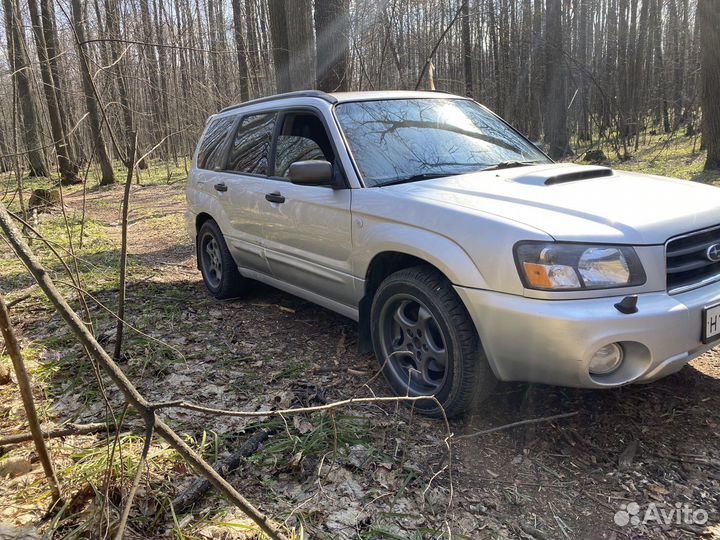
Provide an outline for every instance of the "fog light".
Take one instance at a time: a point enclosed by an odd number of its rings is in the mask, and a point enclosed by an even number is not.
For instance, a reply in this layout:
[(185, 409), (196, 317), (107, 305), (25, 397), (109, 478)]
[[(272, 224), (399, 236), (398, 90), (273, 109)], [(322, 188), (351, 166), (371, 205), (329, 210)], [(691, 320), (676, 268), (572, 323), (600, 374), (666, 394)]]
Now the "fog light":
[(608, 374), (614, 371), (619, 367), (623, 360), (624, 355), (622, 347), (618, 343), (613, 343), (603, 347), (596, 351), (590, 361), (589, 368), (590, 373), (598, 375)]

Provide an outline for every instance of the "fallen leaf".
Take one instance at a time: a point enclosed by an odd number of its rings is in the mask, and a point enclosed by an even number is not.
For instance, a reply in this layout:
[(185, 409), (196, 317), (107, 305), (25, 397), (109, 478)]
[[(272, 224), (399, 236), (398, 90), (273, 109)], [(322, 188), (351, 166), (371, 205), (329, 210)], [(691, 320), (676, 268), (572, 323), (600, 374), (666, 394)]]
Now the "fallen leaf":
[(298, 432), (302, 435), (306, 434), (314, 430), (312, 423), (305, 418), (298, 416), (293, 416), (293, 425)]

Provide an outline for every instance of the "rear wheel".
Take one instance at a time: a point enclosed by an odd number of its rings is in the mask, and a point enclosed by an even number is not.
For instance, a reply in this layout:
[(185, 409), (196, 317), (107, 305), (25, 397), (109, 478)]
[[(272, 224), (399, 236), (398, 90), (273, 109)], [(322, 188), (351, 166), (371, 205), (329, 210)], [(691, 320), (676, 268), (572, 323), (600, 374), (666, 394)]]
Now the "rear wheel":
[(241, 276), (225, 242), (222, 232), (216, 222), (208, 219), (201, 227), (198, 233), (198, 261), (204, 282), (211, 294), (218, 299), (224, 299), (236, 297), (243, 293), (246, 288), (246, 279)]
[[(386, 379), (397, 395), (422, 396), (435, 396), (448, 417), (462, 416), (490, 394), (496, 382), (482, 349), (473, 322), (449, 281), (433, 267), (418, 266), (396, 272), (383, 281), (374, 297), (371, 312), (371, 328), (374, 349)], [(441, 416), (442, 412), (436, 401), (422, 400), (415, 403), (415, 407), (424, 413), (433, 416)]]

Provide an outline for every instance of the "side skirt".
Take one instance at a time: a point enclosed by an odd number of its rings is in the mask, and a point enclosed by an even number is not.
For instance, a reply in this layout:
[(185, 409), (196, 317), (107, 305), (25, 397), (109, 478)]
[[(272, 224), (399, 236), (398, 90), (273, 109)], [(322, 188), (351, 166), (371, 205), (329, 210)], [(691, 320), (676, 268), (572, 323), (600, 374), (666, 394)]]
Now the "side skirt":
[(352, 307), (327, 298), (312, 292), (287, 283), (262, 273), (249, 269), (238, 267), (240, 274), (245, 277), (259, 281), (326, 308), (342, 315), (355, 321), (359, 321), (359, 311), (357, 307)]

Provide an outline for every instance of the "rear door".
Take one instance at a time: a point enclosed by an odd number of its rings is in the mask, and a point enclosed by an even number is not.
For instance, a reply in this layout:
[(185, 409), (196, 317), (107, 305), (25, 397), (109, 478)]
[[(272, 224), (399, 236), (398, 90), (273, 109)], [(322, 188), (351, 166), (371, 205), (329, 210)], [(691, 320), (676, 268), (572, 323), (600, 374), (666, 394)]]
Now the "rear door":
[(350, 265), (351, 243), (351, 189), (337, 189), (327, 186), (296, 185), (289, 182), (287, 174), (290, 165), (297, 161), (317, 159), (329, 161), (334, 165), (335, 175), (344, 176), (337, 154), (319, 112), (312, 108), (283, 112), (278, 119), (277, 133), (273, 155), (274, 173), (264, 184), (264, 208), (262, 215), (267, 259), (273, 276), (284, 282), (348, 306), (353, 306), (355, 301), (354, 288)]
[(275, 126), (276, 113), (271, 111), (246, 114), (240, 117), (237, 123), (237, 128), (230, 142), (220, 184), (215, 186), (230, 226), (226, 233), (226, 240), (240, 267), (267, 274), (271, 273), (264, 252), (263, 225), (264, 215), (267, 211), (267, 176), (269, 172), (269, 158), (273, 133)]
[[(188, 205), (195, 214), (202, 212), (208, 212), (218, 224), (224, 233), (229, 232), (231, 228), (229, 220), (221, 203), (219, 193), (214, 186), (222, 181), (223, 175), (222, 171), (226, 157), (228, 141), (232, 134), (237, 120), (237, 116), (223, 116), (219, 117), (211, 117), (198, 147), (194, 165), (190, 173), (188, 181)], [(194, 234), (195, 223), (193, 217), (193, 221), (190, 225)]]

